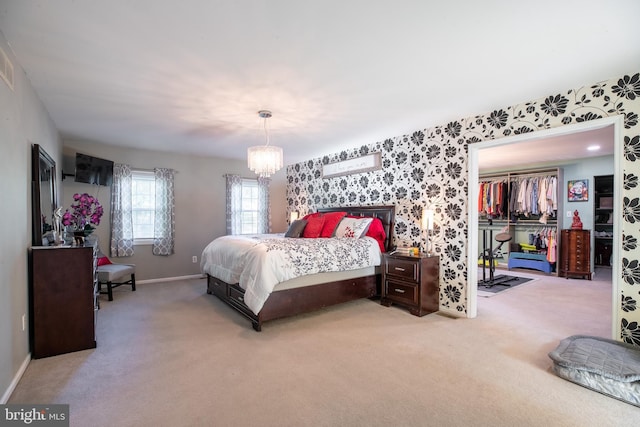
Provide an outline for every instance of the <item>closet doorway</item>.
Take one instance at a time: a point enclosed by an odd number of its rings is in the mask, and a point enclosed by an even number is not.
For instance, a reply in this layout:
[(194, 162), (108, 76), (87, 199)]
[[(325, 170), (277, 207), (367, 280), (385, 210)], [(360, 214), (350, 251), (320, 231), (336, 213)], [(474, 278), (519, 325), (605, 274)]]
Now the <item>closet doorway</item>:
[[(613, 144), (615, 202), (618, 206), (622, 187), (622, 171), (621, 164), (623, 145), (620, 134), (623, 124), (621, 116), (615, 116), (597, 120), (509, 137), (469, 145), (469, 164), (468, 177), (469, 181), (468, 221), (469, 227), (467, 259), (467, 269), (468, 284), (467, 291), (468, 311), (467, 316), (471, 318), (476, 317), (478, 300), (477, 292), (478, 270), (476, 248), (478, 248), (479, 220), (477, 205), (479, 190), (477, 183), (479, 179), (480, 158), (483, 158), (483, 169), (497, 167), (485, 164), (486, 153), (490, 150), (498, 150), (519, 163), (514, 167), (534, 167), (545, 166), (562, 163), (562, 159), (578, 159), (583, 157), (573, 148), (566, 154), (551, 148), (563, 147), (557, 142), (562, 138), (573, 138), (577, 135), (588, 144), (590, 134), (608, 128), (613, 130), (613, 141), (607, 141)], [(615, 335), (616, 328), (619, 323), (619, 315), (616, 304), (619, 293), (619, 285), (615, 279), (619, 276), (620, 255), (618, 249), (622, 215), (618, 211), (616, 215), (613, 246), (612, 285), (612, 316), (611, 335)], [(549, 154), (546, 159), (540, 154), (545, 152)], [(564, 183), (559, 187), (564, 190)]]

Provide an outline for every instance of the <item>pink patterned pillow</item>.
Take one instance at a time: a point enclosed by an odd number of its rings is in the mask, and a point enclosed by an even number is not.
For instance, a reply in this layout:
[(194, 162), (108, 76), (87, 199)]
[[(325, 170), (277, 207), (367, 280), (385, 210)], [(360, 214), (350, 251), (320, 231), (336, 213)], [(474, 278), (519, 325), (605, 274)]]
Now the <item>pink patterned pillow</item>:
[(338, 225), (335, 231), (335, 237), (344, 237), (359, 238), (365, 235), (372, 221), (372, 218), (356, 218), (344, 217)]

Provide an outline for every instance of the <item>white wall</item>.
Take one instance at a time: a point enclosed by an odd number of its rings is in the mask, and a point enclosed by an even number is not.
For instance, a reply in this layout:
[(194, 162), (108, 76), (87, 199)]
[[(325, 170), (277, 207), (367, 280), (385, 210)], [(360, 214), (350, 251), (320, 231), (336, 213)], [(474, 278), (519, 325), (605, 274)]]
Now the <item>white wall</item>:
[(286, 190), (287, 192), (286, 175), (286, 166), (271, 177), (270, 192), (270, 203), (272, 223), (271, 228), (271, 232), (275, 233), (286, 232), (288, 226)]
[(8, 397), (8, 392), (15, 386), (14, 382), (29, 355), (28, 327), (22, 331), (22, 316), (25, 315), (28, 322), (28, 284), (27, 255), (31, 242), (31, 144), (39, 144), (59, 164), (62, 151), (62, 143), (54, 124), (7, 44), (3, 36), (0, 32), (0, 46), (9, 57), (14, 67), (14, 92), (0, 79), (0, 144), (2, 151), (0, 157), (0, 193), (3, 203), (2, 221), (0, 221), (0, 404)]

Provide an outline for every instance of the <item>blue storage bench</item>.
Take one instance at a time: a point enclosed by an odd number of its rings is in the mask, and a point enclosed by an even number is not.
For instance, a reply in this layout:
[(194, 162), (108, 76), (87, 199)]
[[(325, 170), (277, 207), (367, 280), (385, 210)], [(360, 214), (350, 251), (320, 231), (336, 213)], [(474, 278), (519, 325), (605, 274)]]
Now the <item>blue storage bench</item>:
[(546, 254), (538, 254), (519, 252), (510, 252), (508, 263), (508, 269), (517, 268), (527, 268), (542, 271), (548, 273), (552, 273), (552, 265), (546, 260)]

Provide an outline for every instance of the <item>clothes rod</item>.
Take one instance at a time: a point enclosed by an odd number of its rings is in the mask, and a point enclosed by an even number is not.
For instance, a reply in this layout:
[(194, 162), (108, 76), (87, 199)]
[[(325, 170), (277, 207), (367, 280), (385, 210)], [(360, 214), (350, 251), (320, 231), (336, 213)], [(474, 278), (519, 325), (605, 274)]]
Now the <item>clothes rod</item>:
[(558, 169), (541, 169), (537, 170), (533, 169), (531, 170), (525, 170), (513, 172), (506, 172), (489, 174), (483, 175), (485, 174), (479, 175), (479, 180), (484, 180), (488, 178), (506, 178), (508, 179), (516, 177), (524, 177), (547, 176), (558, 176)]

